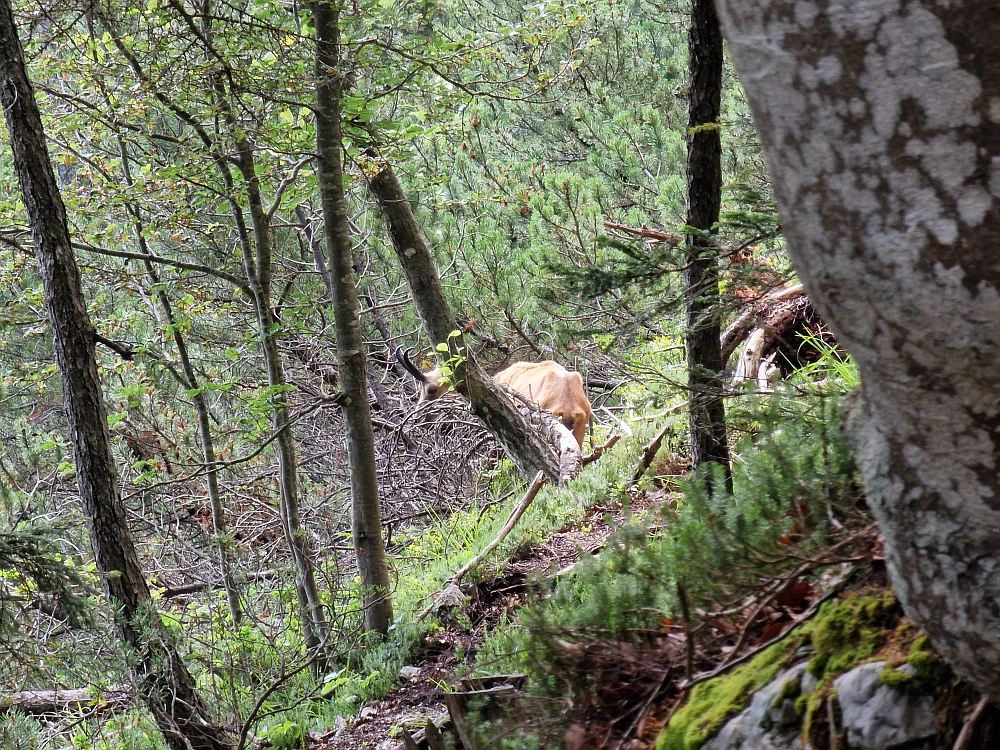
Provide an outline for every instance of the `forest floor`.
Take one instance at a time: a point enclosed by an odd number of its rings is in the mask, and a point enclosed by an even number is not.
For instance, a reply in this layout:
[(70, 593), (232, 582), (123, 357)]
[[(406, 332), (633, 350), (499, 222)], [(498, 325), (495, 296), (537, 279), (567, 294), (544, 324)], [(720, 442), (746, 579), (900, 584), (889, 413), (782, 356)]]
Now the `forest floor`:
[[(464, 614), (472, 625), (471, 630), (454, 623), (429, 635), (412, 660), (412, 666), (420, 670), (380, 700), (365, 705), (345, 724), (313, 737), (310, 747), (320, 750), (354, 750), (360, 748), (391, 750), (401, 746), (398, 728), (422, 726), (426, 719), (446, 715), (443, 684), (457, 686), (461, 673), (471, 671), (477, 651), (484, 642), (486, 632), (500, 623), (504, 615), (511, 617), (525, 602), (533, 581), (558, 575), (581, 558), (581, 554), (598, 554), (611, 532), (627, 518), (622, 503), (595, 505), (584, 517), (529, 549), (516, 559), (508, 560), (499, 575), (467, 591), (471, 599)], [(639, 493), (629, 507), (629, 513), (636, 516), (667, 500), (668, 492)]]

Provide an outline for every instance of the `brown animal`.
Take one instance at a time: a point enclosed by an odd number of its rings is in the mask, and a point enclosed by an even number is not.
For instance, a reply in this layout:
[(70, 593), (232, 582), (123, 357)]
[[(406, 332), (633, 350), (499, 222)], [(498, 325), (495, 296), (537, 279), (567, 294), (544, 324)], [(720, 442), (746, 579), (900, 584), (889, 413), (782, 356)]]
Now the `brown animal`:
[[(541, 408), (547, 410), (559, 419), (565, 427), (571, 431), (582, 449), (592, 410), (585, 392), (581, 375), (576, 372), (570, 372), (556, 362), (547, 361), (539, 363), (518, 362), (492, 376), (495, 381), (506, 385)], [(421, 385), (420, 402), (439, 398), (452, 389), (448, 382), (441, 382), (441, 371), (437, 369), (424, 373), (411, 362), (408, 351), (397, 350), (396, 355), (400, 363)]]

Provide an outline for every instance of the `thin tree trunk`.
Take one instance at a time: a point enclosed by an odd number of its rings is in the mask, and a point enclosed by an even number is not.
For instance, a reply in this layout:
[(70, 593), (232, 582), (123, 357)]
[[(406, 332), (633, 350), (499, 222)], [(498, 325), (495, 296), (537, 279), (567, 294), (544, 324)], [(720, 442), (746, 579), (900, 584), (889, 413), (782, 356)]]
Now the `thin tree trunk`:
[[(686, 239), (689, 261), (685, 274), (686, 296), (686, 343), (690, 408), (690, 451), (693, 468), (714, 462), (724, 468), (727, 490), (733, 491), (723, 393), (725, 380), (720, 341), (718, 254), (716, 243), (704, 236), (690, 235)], [(687, 161), (687, 225), (709, 233), (719, 219), (722, 187), (720, 120), (723, 61), (723, 40), (712, 0), (692, 0), (692, 14), (689, 35), (688, 150)]]
[(53, 331), (54, 346), (63, 386), (80, 495), (90, 529), (95, 558), (121, 637), (135, 652), (130, 664), (138, 688), (170, 747), (178, 750), (231, 748), (232, 741), (200, 697), (192, 677), (161, 624), (147, 586), (128, 528), (113, 457), (94, 349), (95, 333), (87, 312), (80, 276), (70, 243), (66, 214), (48, 157), (40, 115), (26, 73), (9, 0), (0, 0), (0, 97), (12, 143), (15, 168), (27, 210), (42, 278), (46, 305)]
[(906, 613), (926, 631), (936, 650), (995, 703), (1000, 699), (1000, 301), (1000, 54), (996, 38), (997, 2), (869, 0), (863, 4), (720, 0), (720, 15), (759, 130), (791, 256), (813, 303), (859, 365), (863, 383), (850, 402), (846, 427), (864, 480), (867, 497), (884, 535), (887, 567)]
[[(264, 211), (251, 147), (248, 141), (242, 140), (237, 144), (238, 168), (243, 178), (249, 204), (253, 231), (253, 242), (241, 241), (246, 279), (252, 291), (271, 397), (272, 428), (279, 433), (275, 441), (279, 466), (280, 513), (285, 536), (294, 560), (297, 573), (297, 589), (307, 646), (311, 651), (319, 647), (327, 635), (327, 624), (315, 577), (311, 552), (306, 531), (302, 527), (299, 508), (297, 462), (294, 436), (291, 431), (284, 367), (277, 341), (281, 323), (274, 314), (270, 286), (271, 246), (270, 225)], [(242, 217), (242, 209), (234, 204), (233, 211)]]
[(399, 182), (390, 164), (371, 151), (378, 172), (369, 176), (369, 188), (378, 203), (398, 259), (403, 269), (426, 332), (433, 344), (447, 343), (456, 364), (455, 372), (456, 388), (466, 396), (472, 409), (498, 440), (527, 479), (542, 470), (555, 484), (562, 480), (559, 460), (554, 451), (528, 423), (476, 362), (466, 347), (457, 322), (448, 305), (430, 252)]
[[(218, 548), (220, 569), (230, 611), (234, 623), (241, 623), (243, 614), (238, 589), (231, 571), (231, 540), (228, 536), (224, 508), (218, 486), (218, 467), (208, 406), (194, 367), (190, 359), (185, 339), (175, 320), (170, 299), (160, 284), (159, 275), (151, 260), (144, 259), (144, 268), (154, 287), (165, 325), (173, 340), (178, 353), (184, 378), (183, 385), (193, 393), (192, 398), (195, 405), (206, 475), (206, 484), (213, 515), (213, 537)], [(144, 255), (151, 255), (142, 230), (142, 223), (137, 207), (131, 204), (127, 206), (133, 220), (133, 229), (140, 252)], [(128, 185), (133, 184), (127, 151), (123, 140), (119, 139), (123, 174)]]
[[(247, 281), (246, 290), (254, 301), (270, 387), (275, 389), (276, 395), (272, 400), (272, 424), (280, 435), (276, 442), (279, 459), (279, 488), (282, 496), (279, 506), (283, 530), (296, 568), (296, 591), (306, 647), (314, 649), (324, 640), (326, 627), (306, 538), (299, 519), (297, 491), (297, 481), (288, 482), (289, 477), (297, 479), (295, 460), (294, 438), (290, 432), (283, 368), (276, 342), (278, 323), (270, 303), (269, 272), (263, 277), (268, 283), (265, 294), (258, 277), (254, 242), (247, 227), (243, 209), (236, 197), (237, 191), (230, 167), (230, 160), (199, 120), (161, 90), (143, 69), (138, 59), (118, 34), (115, 26), (104, 15), (98, 5), (89, 9), (94, 13), (119, 53), (127, 60), (137, 79), (150, 88), (155, 98), (170, 112), (194, 131), (211, 156), (225, 187), (225, 193), (237, 231)], [(253, 153), (244, 137), (240, 142), (249, 155), (241, 154), (241, 174), (245, 175), (248, 160), (250, 178), (247, 182), (247, 192), (256, 191), (256, 200), (250, 199), (255, 230), (263, 230), (264, 246), (256, 249), (270, 264), (270, 228), (259, 193), (259, 181), (253, 171)], [(206, 3), (202, 13), (204, 28), (194, 33), (207, 39), (210, 35), (210, 9)], [(219, 97), (220, 109), (226, 106), (225, 92), (218, 73), (211, 93)], [(234, 122), (230, 112), (226, 120), (231, 128)], [(185, 23), (193, 20), (184, 16)]]
[(326, 1), (312, 4), (316, 38), (315, 74), (317, 81), (316, 129), (319, 179), (329, 264), (329, 291), (332, 298), (337, 336), (337, 351), (351, 471), (352, 511), (352, 536), (360, 578), (366, 630), (387, 633), (392, 620), (389, 577), (381, 531), (378, 478), (366, 374), (366, 361), (353, 268), (352, 247), (343, 178), (340, 100), (345, 83), (340, 56), (339, 9)]
[[(273, 309), (271, 284), (273, 252), (270, 220), (264, 207), (252, 144), (243, 133), (233, 113), (222, 74), (217, 71), (211, 75), (211, 87), (223, 119), (235, 140), (236, 166), (243, 180), (253, 235), (251, 240), (241, 207), (230, 192), (230, 206), (238, 229), (245, 274), (253, 298), (271, 396), (270, 395), (272, 428), (279, 433), (275, 441), (279, 467), (280, 514), (284, 532), (297, 572), (296, 588), (306, 646), (311, 651), (320, 648), (328, 636), (328, 626), (316, 579), (307, 533), (301, 524), (295, 439), (290, 426), (291, 422), (286, 390), (287, 383), (281, 354), (277, 343), (281, 325)], [(227, 180), (227, 188), (234, 189), (227, 162), (221, 158), (216, 164)], [(206, 2), (202, 32), (211, 40), (210, 15)]]

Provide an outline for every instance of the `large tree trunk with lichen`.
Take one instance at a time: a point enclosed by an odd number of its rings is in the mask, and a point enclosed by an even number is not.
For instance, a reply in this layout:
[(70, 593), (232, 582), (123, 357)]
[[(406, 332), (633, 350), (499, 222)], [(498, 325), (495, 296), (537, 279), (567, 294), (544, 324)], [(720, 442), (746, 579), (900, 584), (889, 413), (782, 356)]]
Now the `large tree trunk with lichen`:
[[(541, 470), (554, 482), (560, 482), (567, 478), (565, 462), (556, 450), (502, 392), (489, 376), (476, 362), (466, 347), (457, 322), (448, 304), (429, 248), (421, 233), (407, 199), (391, 165), (372, 148), (368, 188), (376, 198), (398, 259), (402, 267), (425, 329), (433, 344), (447, 343), (454, 363), (456, 389), (467, 398), (473, 411), (493, 434), (524, 475), (529, 478)], [(579, 461), (571, 461), (570, 475), (579, 468)]]
[(353, 266), (352, 248), (343, 178), (340, 100), (344, 89), (339, 27), (339, 9), (329, 2), (312, 3), (316, 40), (317, 106), (316, 110), (317, 160), (329, 262), (329, 290), (333, 304), (337, 336), (337, 351), (351, 471), (352, 508), (352, 536), (361, 584), (366, 630), (387, 633), (392, 621), (392, 609), (389, 594), (390, 582), (381, 531), (377, 469), (366, 373), (366, 359)]
[(848, 427), (871, 503), (884, 533), (890, 574), (904, 606), (950, 663), (994, 700), (1000, 699), (1000, 284), (1000, 49), (996, 42), (997, 2), (870, 0), (864, 3), (831, 4), (785, 0), (719, 0), (720, 15), (761, 135), (793, 261), (816, 307), (860, 365), (863, 385), (849, 411)]
[(724, 401), (725, 382), (720, 340), (718, 243), (709, 237), (720, 216), (722, 180), (720, 127), (723, 62), (723, 42), (718, 20), (712, 0), (693, 0), (689, 35), (688, 143), (687, 162), (687, 224), (703, 233), (686, 237), (687, 259), (685, 274), (686, 322), (686, 344), (689, 395), (690, 453), (693, 468), (715, 463), (723, 468), (727, 490), (733, 492)]
[(0, 98), (11, 140), (14, 164), (32, 232), (62, 383), (80, 496), (89, 527), (97, 566), (122, 639), (131, 647), (128, 661), (136, 685), (171, 748), (178, 750), (219, 750), (233, 746), (230, 738), (202, 701), (192, 677), (158, 617), (128, 527), (113, 456), (95, 355), (95, 331), (88, 317), (80, 276), (71, 247), (66, 214), (48, 156), (40, 114), (25, 70), (23, 56), (9, 0), (0, 0)]

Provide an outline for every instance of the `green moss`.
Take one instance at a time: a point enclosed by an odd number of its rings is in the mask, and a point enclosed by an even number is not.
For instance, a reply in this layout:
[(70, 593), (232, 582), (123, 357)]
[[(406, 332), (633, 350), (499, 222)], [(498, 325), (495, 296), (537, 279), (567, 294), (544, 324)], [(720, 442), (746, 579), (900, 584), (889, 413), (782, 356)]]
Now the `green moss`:
[(796, 715), (802, 716), (807, 711), (811, 694), (799, 695), (795, 702)]
[(685, 706), (676, 713), (657, 741), (656, 750), (695, 750), (719, 730), (726, 719), (742, 710), (747, 704), (751, 693), (767, 684), (784, 665), (796, 648), (809, 639), (817, 655), (809, 662), (809, 670), (820, 682), (810, 695), (799, 696), (800, 684), (797, 680), (786, 683), (775, 702), (776, 707), (786, 699), (794, 699), (797, 713), (805, 714), (804, 729), (806, 733), (825, 721), (825, 701), (830, 694), (835, 677), (876, 656), (894, 630), (899, 609), (893, 592), (880, 592), (876, 594), (853, 594), (824, 605), (815, 619), (783, 643), (777, 644), (731, 674), (697, 686)]
[(904, 692), (916, 694), (932, 694), (936, 687), (950, 679), (951, 673), (946, 664), (934, 653), (926, 636), (921, 636), (915, 640), (904, 663), (912, 667), (915, 671), (912, 675), (898, 670), (899, 664), (889, 663), (879, 677), (880, 683)]
[(695, 750), (719, 730), (726, 719), (742, 710), (746, 705), (752, 692), (768, 684), (785, 664), (801, 642), (801, 638), (791, 637), (766, 650), (745, 665), (738, 668), (731, 673), (701, 684), (694, 688), (686, 705), (675, 714), (656, 742), (656, 750)]
[(801, 694), (801, 679), (794, 679), (792, 680), (787, 680), (782, 686), (781, 690), (772, 703), (772, 708), (779, 708), (784, 704), (785, 700), (791, 700), (795, 701)]
[(898, 609), (895, 596), (892, 592), (884, 592), (874, 596), (850, 596), (825, 604), (818, 615), (811, 632), (811, 641), (817, 655), (810, 661), (808, 669), (813, 676), (822, 681), (826, 676), (842, 674), (875, 655), (885, 642)]

